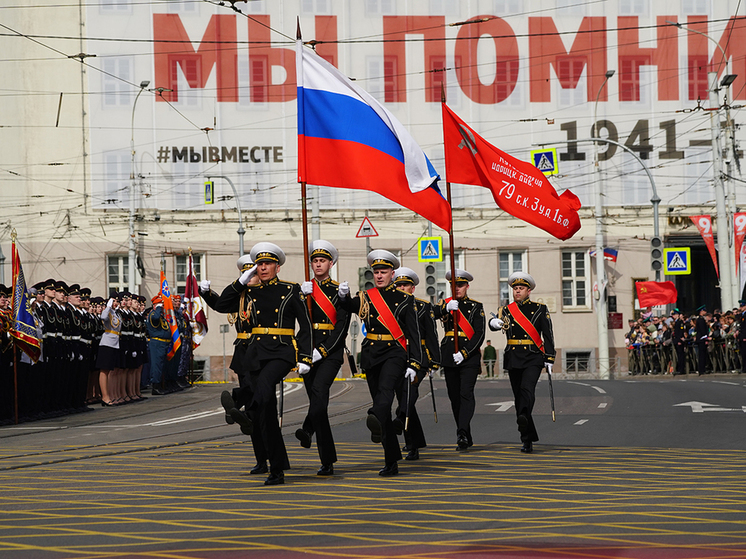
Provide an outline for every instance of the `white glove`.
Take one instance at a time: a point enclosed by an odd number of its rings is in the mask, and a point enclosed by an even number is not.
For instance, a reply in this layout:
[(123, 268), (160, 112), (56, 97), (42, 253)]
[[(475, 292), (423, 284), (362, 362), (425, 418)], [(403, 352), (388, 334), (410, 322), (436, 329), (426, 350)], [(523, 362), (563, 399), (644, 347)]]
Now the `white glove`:
[(211, 281), (206, 279), (201, 281), (199, 285), (200, 291), (208, 292), (210, 291)]
[(453, 360), (456, 365), (457, 365), (461, 364), (464, 360), (463, 354), (460, 352), (458, 352), (453, 354)]
[(243, 272), (239, 279), (239, 283), (243, 285), (247, 285), (255, 274), (257, 270), (256, 271), (256, 266), (253, 267)]
[(75, 357), (75, 354), (73, 353), (71, 353), (69, 359), (70, 361), (74, 361)]
[(312, 361), (314, 364), (319, 361), (323, 358), (322, 354), (317, 350), (319, 349), (314, 348), (313, 352)]
[(347, 296), (350, 292), (349, 283), (346, 281), (344, 281), (339, 284), (338, 293), (340, 298), (343, 299), (347, 297)]
[(415, 381), (416, 377), (416, 372), (415, 370), (411, 368), (407, 368), (406, 372), (405, 373), (405, 377), (410, 383)]
[(446, 306), (446, 310), (450, 312), (458, 310), (458, 301), (453, 299), (447, 303)]
[(312, 294), (313, 290), (313, 285), (311, 281), (304, 281), (301, 285), (301, 291), (304, 295), (308, 295)]
[(302, 376), (306, 374), (311, 370), (310, 366), (304, 363), (299, 363), (297, 364), (299, 375), (301, 375)]
[(114, 300), (113, 298), (108, 299), (107, 308), (111, 308), (113, 304)]
[(132, 356), (133, 358), (137, 357), (137, 353), (135, 350), (133, 353), (132, 351)]
[(492, 330), (501, 330), (504, 324), (504, 321), (498, 318), (493, 318), (489, 321), (489, 325)]
[(78, 356), (78, 360), (81, 361), (83, 360), (83, 356), (82, 354)]
[(545, 362), (544, 365), (547, 370), (548, 374), (551, 375), (553, 371), (553, 364), (551, 363)]

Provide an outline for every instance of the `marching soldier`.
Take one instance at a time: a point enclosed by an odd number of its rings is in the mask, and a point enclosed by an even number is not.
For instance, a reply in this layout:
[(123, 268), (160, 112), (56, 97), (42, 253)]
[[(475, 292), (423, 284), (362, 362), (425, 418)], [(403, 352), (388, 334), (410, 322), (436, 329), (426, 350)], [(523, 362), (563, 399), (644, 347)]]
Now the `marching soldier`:
[(349, 314), (342, 307), (338, 294), (339, 284), (330, 279), (330, 272), (338, 257), (337, 249), (330, 242), (318, 240), (311, 244), (309, 257), (314, 279), (301, 285), (301, 290), (311, 301), (311, 316), (313, 332), (313, 364), (310, 371), (302, 376), (309, 400), (309, 410), (301, 428), (294, 433), (304, 448), (310, 448), (312, 437), (315, 433), (321, 466), (316, 475), (324, 476), (333, 475), (333, 464), (338, 460), (328, 415), (329, 392), (333, 382), (343, 363), (345, 341), (349, 324)]
[[(221, 404), (225, 411), (225, 419), (228, 424), (236, 423), (235, 416), (243, 433), (251, 438), (257, 464), (248, 472), (253, 475), (268, 473), (267, 454), (261, 435), (253, 432), (253, 424), (257, 421), (249, 409), (245, 415), (240, 409), (248, 405), (253, 398), (253, 391), (251, 387), (248, 371), (244, 364), (252, 329), (250, 300), (245, 293), (237, 299), (232, 284), (226, 287), (220, 295), (210, 289), (211, 282), (203, 279), (200, 283), (200, 294), (208, 306), (217, 312), (228, 313), (228, 321), (236, 328), (236, 339), (234, 343), (234, 353), (229, 367), (238, 375), (239, 387), (230, 392), (224, 390), (221, 396)], [(242, 255), (236, 263), (242, 278), (249, 275), (249, 270), (255, 267), (250, 255)], [(256, 285), (261, 282), (255, 274), (248, 281), (249, 286)]]
[[(455, 295), (434, 308), (435, 317), (442, 320), (445, 331), (445, 335), (441, 343), (442, 364), (444, 368), (447, 390), (457, 428), (457, 450), (463, 451), (474, 445), (470, 425), (476, 407), (474, 391), (477, 379), (481, 371), (481, 355), (480, 350), (485, 334), (485, 317), (482, 303), (469, 298), (467, 294), (469, 286), (474, 277), (466, 270), (455, 269)], [(455, 333), (458, 329), (458, 350), (456, 350)], [(451, 270), (446, 272), (446, 280), (451, 281)]]
[(422, 366), (422, 348), (414, 297), (400, 290), (393, 284), (394, 270), (400, 266), (398, 258), (387, 250), (372, 250), (366, 259), (373, 270), (375, 287), (359, 294), (350, 301), (348, 297), (349, 287), (345, 281), (340, 284), (340, 297), (345, 297), (345, 308), (357, 314), (364, 323), (367, 332), (361, 348), (361, 368), (365, 374), (373, 402), (366, 421), (373, 442), (381, 442), (384, 449), (385, 467), (378, 472), (383, 477), (398, 475), (398, 462), (402, 456), (391, 415), (391, 409), (397, 385), (405, 378), (409, 382), (414, 381)]
[[(250, 256), (256, 265), (244, 273), (232, 286), (232, 300), (240, 300), (243, 294), (250, 313), (252, 328), (247, 350), (244, 356), (244, 367), (248, 372), (253, 395), (248, 411), (256, 420), (255, 428), (262, 438), (270, 463), (270, 473), (264, 485), (284, 484), (284, 471), (290, 466), (277, 415), (276, 387), (296, 365), (301, 376), (309, 371), (312, 363), (312, 346), (311, 323), (304, 296), (298, 284), (280, 280), (277, 275), (286, 258), (282, 249), (273, 243), (260, 242), (251, 249)], [(261, 282), (253, 287), (247, 284), (255, 273)], [(239, 415), (231, 410), (231, 415), (236, 419)], [(300, 331), (295, 335), (296, 322)]]
[[(399, 404), (394, 425), (397, 433), (404, 432), (405, 446), (403, 450), (408, 451), (405, 460), (419, 460), (419, 449), (427, 446), (423, 429), (415, 405), (419, 397), (419, 387), (422, 380), (428, 375), (430, 370), (439, 368), (440, 359), (440, 350), (434, 313), (430, 302), (421, 299), (415, 298), (421, 342), (423, 352), (421, 369), (417, 374), (415, 381), (410, 383), (403, 381), (396, 390)], [(394, 283), (398, 289), (413, 295), (419, 282), (419, 277), (411, 268), (401, 267), (394, 272)]]
[(508, 283), (512, 289), (514, 302), (500, 309), (500, 316), (490, 320), (490, 330), (505, 330), (507, 338), (504, 360), (504, 367), (508, 372), (515, 401), (518, 428), (523, 445), (520, 452), (531, 453), (533, 449), (533, 443), (539, 440), (532, 416), (532, 412), (535, 402), (535, 390), (542, 368), (546, 367), (550, 374), (555, 358), (555, 351), (552, 324), (547, 306), (530, 300), (530, 295), (536, 284), (532, 276), (524, 272), (515, 272), (508, 278)]

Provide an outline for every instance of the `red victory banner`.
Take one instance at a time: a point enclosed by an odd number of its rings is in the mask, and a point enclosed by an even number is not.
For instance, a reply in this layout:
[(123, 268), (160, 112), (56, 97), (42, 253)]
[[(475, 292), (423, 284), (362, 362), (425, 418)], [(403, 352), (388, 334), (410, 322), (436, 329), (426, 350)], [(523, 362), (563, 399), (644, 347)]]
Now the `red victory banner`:
[(635, 285), (639, 303), (641, 308), (669, 304), (676, 304), (678, 295), (674, 282), (669, 281), (661, 282), (649, 281), (643, 282), (636, 282)]
[(706, 245), (713, 261), (716, 270), (716, 274), (719, 276), (717, 257), (712, 229), (711, 215), (701, 215), (699, 216), (692, 216), (691, 219), (696, 226)]
[(578, 210), (581, 206), (580, 199), (567, 189), (560, 196), (544, 174), (533, 165), (509, 155), (486, 141), (467, 125), (443, 103), (442, 107), (444, 132), (444, 142), (447, 180), (452, 183), (482, 186), (490, 189), (498, 206), (509, 214), (535, 226), (562, 240), (570, 239), (580, 228)]

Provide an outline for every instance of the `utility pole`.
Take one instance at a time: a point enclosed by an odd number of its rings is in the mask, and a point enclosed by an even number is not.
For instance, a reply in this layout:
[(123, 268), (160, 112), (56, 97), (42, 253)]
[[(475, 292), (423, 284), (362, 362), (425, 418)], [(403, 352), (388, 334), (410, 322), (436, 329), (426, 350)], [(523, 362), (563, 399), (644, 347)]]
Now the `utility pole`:
[(734, 289), (733, 280), (735, 268), (732, 263), (733, 250), (729, 232), (732, 226), (727, 212), (727, 200), (722, 170), (722, 156), (720, 134), (720, 121), (718, 76), (717, 72), (708, 72), (710, 113), (713, 157), (713, 176), (716, 198), (718, 253), (718, 266), (720, 275), (721, 309), (725, 311), (733, 308), (735, 302), (733, 298)]

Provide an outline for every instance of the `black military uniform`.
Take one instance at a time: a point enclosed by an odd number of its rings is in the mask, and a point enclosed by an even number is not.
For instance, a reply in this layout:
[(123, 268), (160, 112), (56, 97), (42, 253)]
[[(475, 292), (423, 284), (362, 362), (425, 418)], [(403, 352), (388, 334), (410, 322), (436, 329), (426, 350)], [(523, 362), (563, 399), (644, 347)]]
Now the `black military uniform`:
[[(462, 451), (474, 445), (470, 425), (476, 407), (474, 391), (477, 379), (481, 371), (481, 354), (480, 349), (485, 337), (485, 317), (482, 303), (465, 296), (458, 301), (458, 310), (451, 313), (447, 308), (450, 300), (442, 302), (434, 308), (435, 317), (442, 320), (445, 331), (445, 335), (441, 342), (441, 358), (445, 374), (447, 390), (457, 428), (457, 449)], [(468, 271), (456, 269), (456, 285), (471, 282), (474, 278)], [(458, 352), (456, 352), (454, 338), (454, 315), (457, 311), (469, 325), (460, 322), (458, 330)], [(446, 272), (446, 280), (451, 281), (451, 271)]]
[[(302, 377), (309, 400), (309, 409), (301, 428), (295, 432), (303, 447), (310, 448), (311, 438), (315, 434), (321, 465), (317, 475), (333, 475), (333, 464), (337, 462), (337, 455), (328, 414), (329, 393), (334, 380), (343, 364), (345, 342), (349, 325), (349, 313), (343, 309), (338, 293), (339, 284), (328, 277), (320, 282), (315, 279), (303, 284), (304, 292), (311, 301), (311, 317), (313, 332), (313, 364), (310, 371)], [(324, 258), (336, 264), (338, 250), (330, 243), (323, 240), (316, 240), (310, 245), (309, 258), (312, 263), (314, 258)]]
[[(507, 341), (504, 359), (504, 367), (508, 372), (515, 401), (518, 427), (523, 445), (522, 452), (532, 453), (532, 443), (539, 440), (532, 416), (535, 399), (535, 388), (543, 367), (553, 365), (555, 357), (554, 337), (550, 315), (546, 305), (531, 301), (528, 297), (523, 301), (516, 303), (520, 312), (531, 323), (543, 342), (543, 349), (537, 346), (527, 331), (519, 324), (509, 306), (502, 308), (500, 313), (504, 324), (496, 327), (494, 318), (490, 322), (491, 330), (506, 329)], [(514, 272), (509, 278), (508, 282), (511, 287), (526, 286), (531, 291), (535, 286), (535, 282), (529, 274), (522, 272)]]
[(681, 375), (685, 374), (686, 370), (685, 343), (686, 344), (687, 331), (685, 322), (682, 318), (680, 313), (677, 309), (674, 313), (675, 318), (671, 335), (674, 348), (676, 352), (677, 360), (677, 369), (674, 375)]
[[(254, 286), (242, 284), (241, 277), (231, 285), (233, 293), (229, 300), (239, 300), (244, 292), (251, 317), (252, 329), (244, 359), (243, 367), (249, 374), (249, 379), (253, 392), (253, 398), (249, 405), (249, 410), (257, 420), (254, 429), (258, 431), (263, 440), (270, 463), (270, 474), (264, 484), (271, 485), (284, 483), (283, 471), (290, 468), (289, 462), (277, 416), (276, 387), (297, 363), (299, 369), (310, 368), (312, 361), (312, 346), (311, 323), (305, 299), (298, 284), (283, 281), (276, 278), (262, 279), (263, 269), (262, 262), (275, 263), (281, 266), (285, 261), (285, 255), (279, 247), (271, 243), (259, 243), (252, 248), (250, 256), (257, 265), (253, 268), (262, 281)], [(295, 334), (296, 322), (300, 330)]]
[[(352, 299), (345, 298), (345, 308), (357, 314), (364, 321), (366, 336), (362, 343), (360, 364), (367, 381), (373, 402), (366, 421), (373, 442), (381, 442), (384, 448), (385, 466), (378, 475), (389, 476), (398, 474), (398, 462), (402, 456), (391, 415), (391, 410), (397, 385), (401, 382), (407, 370), (412, 369), (416, 372), (422, 370), (422, 349), (414, 297), (397, 289), (394, 283), (360, 293)], [(399, 260), (386, 250), (375, 250), (368, 254), (368, 264), (375, 270), (382, 268), (394, 269), (399, 267)], [(390, 312), (396, 323), (393, 332), (382, 322)], [(371, 298), (382, 297), (386, 309), (377, 309)], [(402, 336), (395, 340), (396, 333), (400, 328)], [(380, 311), (385, 313), (383, 318)]]
[[(245, 290), (242, 296), (236, 297), (236, 289), (231, 285), (227, 286), (220, 295), (209, 289), (209, 282), (204, 282), (200, 287), (200, 294), (208, 306), (217, 312), (229, 314), (228, 321), (233, 324), (236, 331), (236, 339), (234, 343), (234, 352), (229, 366), (237, 375), (239, 382), (239, 387), (234, 389), (230, 392), (224, 391), (221, 397), (221, 402), (226, 412), (226, 422), (232, 424), (236, 421), (230, 414), (232, 409), (237, 411), (233, 414), (246, 425), (241, 425), (242, 432), (250, 436), (257, 464), (250, 470), (250, 474), (262, 474), (268, 472), (267, 461), (267, 452), (263, 443), (263, 439), (259, 433), (253, 434), (253, 425), (257, 421), (251, 412), (247, 409), (249, 423), (244, 422), (242, 416), (238, 415), (242, 407), (249, 405), (253, 398), (253, 391), (250, 384), (248, 371), (244, 369), (245, 355), (247, 350), (252, 328), (250, 303)], [(244, 255), (238, 259), (237, 265), (240, 272), (244, 272), (255, 266), (249, 255)]]
[(704, 305), (696, 310), (700, 313), (695, 322), (695, 331), (698, 360), (698, 374), (703, 375), (707, 373), (708, 353), (708, 348), (709, 326), (705, 317), (706, 311)]
[[(437, 369), (440, 365), (441, 357), (435, 317), (431, 303), (421, 299), (415, 298), (415, 303), (423, 353), (422, 358), (422, 367), (417, 373), (415, 381), (410, 383), (407, 379), (402, 379), (397, 388), (397, 395), (399, 403), (394, 422), (395, 430), (399, 433), (403, 432), (405, 441), (404, 451), (408, 452), (404, 459), (412, 461), (419, 459), (419, 449), (427, 447), (424, 431), (416, 408), (416, 404), (419, 398), (419, 385), (432, 369)], [(401, 289), (408, 285), (416, 287), (419, 283), (419, 276), (410, 268), (401, 267), (396, 270), (394, 277), (394, 284)]]
[(737, 338), (741, 363), (741, 373), (746, 373), (746, 300), (739, 300), (740, 310), (738, 317), (738, 338)]

